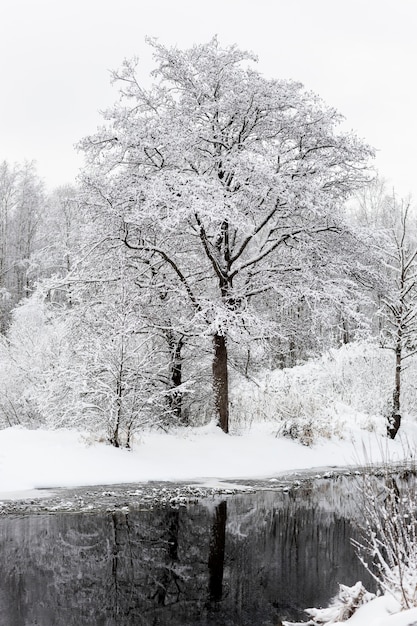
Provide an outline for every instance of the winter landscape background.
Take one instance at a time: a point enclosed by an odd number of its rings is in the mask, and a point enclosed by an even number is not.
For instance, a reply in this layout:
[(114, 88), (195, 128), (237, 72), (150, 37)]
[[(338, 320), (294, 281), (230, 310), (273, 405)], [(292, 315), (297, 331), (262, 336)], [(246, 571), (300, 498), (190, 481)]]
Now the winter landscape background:
[[(33, 497), (33, 489), (165, 480), (195, 480), (215, 487), (220, 479), (267, 478), (273, 481), (284, 471), (329, 467), (414, 464), (415, 458), (417, 395), (417, 214), (413, 194), (413, 144), (415, 117), (408, 109), (412, 89), (401, 79), (412, 57), (412, 45), (404, 35), (415, 17), (413, 5), (405, 0), (394, 10), (394, 3), (341, 3), (347, 23), (357, 24), (357, 42), (350, 34), (334, 50), (345, 69), (312, 60), (331, 58), (343, 16), (331, 12), (330, 2), (320, 1), (312, 17), (310, 4), (301, 0), (298, 14), (284, 3), (261, 2), (256, 17), (272, 10), (274, 31), (268, 31), (271, 58), (281, 58), (284, 43), (287, 54), (280, 67), (258, 59), (254, 42), (263, 49), (262, 37), (250, 36), (248, 16), (240, 14), (229, 30), (211, 28), (219, 6), (216, 1), (203, 27), (186, 1), (178, 4), (178, 38), (169, 28), (165, 42), (147, 29), (142, 35), (137, 58), (128, 24), (139, 18), (137, 5), (125, 0), (127, 47), (110, 69), (111, 90), (100, 103), (100, 120), (86, 112), (89, 128), (80, 125), (67, 173), (56, 169), (61, 157), (53, 148), (54, 117), (45, 122), (45, 142), (23, 129), (41, 103), (18, 90), (31, 85), (29, 77), (14, 84), (22, 54), (0, 70), (9, 81), (11, 97), (3, 102), (4, 147), (0, 169), (0, 498)], [(408, 624), (415, 616), (415, 565), (412, 559), (415, 499), (407, 503), (413, 522), (392, 504), (405, 534), (406, 580), (395, 560), (387, 565), (381, 588), (396, 600), (366, 598), (365, 606), (341, 621), (363, 622), (372, 605), (374, 624)], [(35, 44), (41, 76), (54, 47), (69, 61), (70, 74), (83, 61), (71, 36), (59, 46), (56, 39), (63, 28), (49, 0), (32, 17), (50, 16), (57, 32), (48, 27), (50, 48)], [(360, 128), (358, 133), (326, 97), (333, 78)], [(21, 21), (14, 4), (8, 3), (9, 18), (20, 38), (33, 43), (29, 6)], [(83, 19), (76, 5), (63, 11), (83, 42), (91, 29), (91, 6)], [(109, 3), (103, 3), (97, 24), (107, 27), (106, 49), (111, 48)], [(390, 541), (377, 535), (370, 554), (390, 554)], [(287, 72), (307, 67), (311, 50), (311, 85)], [(337, 623), (341, 613), (313, 614), (313, 623)], [(298, 24), (306, 41), (297, 51), (288, 43)], [(54, 100), (52, 91), (39, 85), (33, 95), (43, 92), (45, 111)], [(401, 159), (393, 148), (390, 162), (387, 148), (402, 132)], [(393, 70), (387, 61), (385, 46), (400, 54)], [(150, 26), (158, 16), (150, 7), (139, 16)], [(199, 28), (190, 41), (187, 17)], [(72, 94), (67, 99), (75, 109), (84, 102)], [(321, 92), (316, 93), (317, 76), (327, 76)], [(13, 117), (20, 108), (10, 102), (25, 102), (24, 114)], [(316, 37), (310, 18), (327, 36)], [(50, 166), (50, 180), (35, 159)], [(375, 50), (381, 55), (375, 66), (368, 62)], [(123, 40), (116, 27), (114, 50)], [(68, 115), (57, 128), (72, 127)], [(362, 591), (352, 588), (345, 603)], [(68, 41), (75, 50), (66, 58)], [(80, 87), (86, 78), (79, 69)]]
[(410, 198), (400, 198), (379, 179), (372, 167), (373, 149), (352, 133), (340, 129), (341, 116), (297, 82), (264, 78), (255, 68), (256, 57), (233, 46), (223, 47), (217, 38), (184, 51), (149, 40), (156, 65), (149, 88), (138, 83), (136, 60), (126, 60), (112, 77), (119, 90), (119, 100), (103, 114), (105, 124), (78, 144), (87, 159), (76, 184), (46, 193), (33, 163), (13, 164), (4, 161), (1, 167), (1, 217), (2, 341), (0, 414), (3, 426), (89, 429), (116, 447), (128, 447), (143, 430), (204, 425), (214, 419), (225, 433), (262, 421), (276, 421), (276, 434), (312, 445), (317, 437), (345, 437), (352, 427), (340, 412), (361, 414), (362, 428), (396, 437), (403, 413), (412, 414), (415, 404), (412, 380), (416, 343), (416, 269), (415, 208)]

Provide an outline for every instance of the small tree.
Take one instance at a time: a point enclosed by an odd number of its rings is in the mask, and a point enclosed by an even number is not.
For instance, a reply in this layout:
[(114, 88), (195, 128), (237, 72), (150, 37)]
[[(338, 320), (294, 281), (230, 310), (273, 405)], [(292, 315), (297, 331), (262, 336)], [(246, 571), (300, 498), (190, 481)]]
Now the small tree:
[(405, 360), (417, 353), (417, 240), (415, 236), (416, 222), (410, 203), (398, 202), (394, 196), (388, 204), (392, 217), (392, 223), (385, 233), (385, 244), (384, 249), (385, 265), (389, 280), (389, 289), (381, 298), (384, 309), (382, 313), (385, 323), (384, 336), (384, 345), (393, 350), (395, 357), (395, 372), (391, 411), (388, 420), (387, 432), (390, 438), (394, 439), (400, 427), (401, 421), (401, 377)]
[(373, 277), (369, 283), (373, 283), (374, 301), (373, 307), (368, 308), (368, 315), (375, 318), (378, 322), (373, 331), (379, 334), (382, 347), (389, 349), (394, 353), (394, 380), (392, 398), (389, 402), (387, 432), (388, 436), (394, 439), (401, 425), (401, 400), (402, 374), (406, 360), (416, 354), (417, 348), (417, 239), (416, 234), (417, 222), (415, 209), (409, 201), (400, 200), (393, 194), (388, 196), (384, 181), (377, 179), (358, 195), (356, 208), (354, 206), (353, 216), (357, 226), (361, 227), (364, 240), (368, 240), (370, 270)]
[(78, 388), (76, 393), (81, 414), (87, 424), (106, 432), (107, 441), (116, 447), (130, 446), (131, 436), (142, 426), (164, 417), (164, 386), (160, 382), (160, 374), (163, 367), (154, 338), (147, 327), (146, 318), (142, 313), (143, 295), (137, 288), (132, 278), (125, 249), (120, 246), (109, 248), (104, 256), (102, 251), (89, 259), (94, 266), (95, 278), (91, 267), (83, 267), (75, 282), (75, 273), (65, 278), (74, 283), (74, 301), (69, 314), (71, 339), (74, 359), (78, 369)]

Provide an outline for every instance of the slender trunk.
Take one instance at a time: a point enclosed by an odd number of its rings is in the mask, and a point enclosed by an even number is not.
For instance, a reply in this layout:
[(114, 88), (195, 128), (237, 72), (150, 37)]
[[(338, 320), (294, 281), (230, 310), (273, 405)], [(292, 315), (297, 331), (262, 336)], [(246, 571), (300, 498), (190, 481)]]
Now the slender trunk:
[(398, 322), (396, 343), (395, 352), (395, 378), (393, 396), (392, 410), (387, 429), (387, 433), (390, 438), (394, 439), (400, 427), (401, 422), (400, 405), (401, 379), (402, 351), (402, 337), (401, 318)]
[(118, 448), (121, 444), (120, 439), (120, 429), (122, 416), (123, 394), (123, 364), (124, 350), (122, 346), (121, 356), (121, 360), (118, 374), (116, 382), (116, 410), (115, 421), (113, 427), (113, 431), (110, 440), (111, 445)]
[(349, 343), (350, 339), (349, 330), (347, 322), (344, 316), (342, 315), (341, 323), (342, 329), (342, 345), (345, 345)]
[[(71, 308), (73, 303), (72, 300), (72, 284), (70, 283), (68, 284), (67, 295), (67, 303), (69, 308)], [(70, 258), (68, 254), (66, 256), (66, 269), (67, 275), (71, 272), (71, 267)]]
[(227, 346), (225, 336), (217, 333), (213, 337), (213, 344), (214, 350), (212, 370), (213, 374), (213, 383), (215, 408), (219, 425), (225, 433), (229, 433), (229, 410), (228, 387), (228, 375)]
[(182, 349), (184, 345), (184, 341), (183, 337), (176, 339), (171, 330), (168, 333), (168, 341), (170, 353), (170, 366), (169, 383), (171, 392), (168, 397), (169, 408), (178, 422), (184, 422), (182, 412), (182, 403), (183, 399), (182, 392), (177, 390), (182, 384)]
[(289, 341), (288, 354), (288, 367), (292, 367), (296, 365), (296, 345), (295, 341), (293, 337), (291, 337)]
[(25, 297), (27, 298), (30, 296), (31, 292), (30, 280), (29, 280), (28, 276), (26, 276), (25, 283)]

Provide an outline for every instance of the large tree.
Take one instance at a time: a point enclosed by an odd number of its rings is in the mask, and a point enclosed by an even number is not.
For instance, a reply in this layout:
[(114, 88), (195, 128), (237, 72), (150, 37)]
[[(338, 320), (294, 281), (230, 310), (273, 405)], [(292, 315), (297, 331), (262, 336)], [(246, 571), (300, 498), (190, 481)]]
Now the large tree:
[(138, 81), (135, 61), (127, 61), (113, 79), (120, 85), (120, 101), (105, 114), (107, 125), (81, 143), (88, 157), (84, 180), (95, 213), (106, 216), (110, 236), (120, 238), (136, 255), (159, 260), (171, 290), (175, 288), (184, 303), (184, 316), (193, 317), (194, 328), (204, 337), (211, 337), (213, 354), (212, 371), (215, 411), (222, 430), (228, 432), (228, 338), (241, 329), (249, 333), (261, 323), (257, 316), (257, 299), (267, 292), (281, 291), (290, 273), (313, 269), (318, 249), (325, 248), (326, 234), (342, 233), (344, 228), (338, 209), (351, 192), (363, 183), (371, 150), (352, 134), (337, 131), (342, 116), (294, 81), (266, 79), (253, 69), (254, 56), (234, 47), (222, 48), (215, 37), (210, 43), (182, 51), (151, 41), (157, 65), (153, 74), (154, 84), (147, 90)]

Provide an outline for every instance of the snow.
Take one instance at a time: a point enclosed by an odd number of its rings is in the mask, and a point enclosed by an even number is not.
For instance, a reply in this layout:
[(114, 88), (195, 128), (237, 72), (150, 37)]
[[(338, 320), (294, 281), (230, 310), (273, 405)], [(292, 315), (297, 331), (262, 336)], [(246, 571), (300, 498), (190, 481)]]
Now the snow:
[[(313, 619), (307, 622), (283, 622), (283, 626), (306, 626), (316, 624), (332, 626), (417, 626), (417, 607), (401, 611), (401, 603), (391, 594), (376, 596), (365, 591), (364, 586), (359, 582), (352, 587), (341, 586), (341, 595), (333, 601), (327, 609), (307, 609), (306, 613)], [(354, 612), (348, 619), (343, 619), (344, 608), (353, 608)], [(356, 604), (358, 590), (363, 590), (364, 594), (360, 601), (360, 605)]]
[(374, 599), (360, 607), (349, 619), (342, 622), (332, 622), (333, 626), (340, 626), (338, 625), (349, 626), (416, 626), (417, 622), (417, 608), (401, 611), (399, 603), (392, 596), (387, 594)]
[(0, 431), (0, 499), (13, 499), (26, 490), (156, 481), (212, 481), (251, 478), (275, 478), (281, 474), (301, 470), (328, 467), (338, 467), (381, 462), (400, 462), (405, 458), (409, 459), (413, 446), (410, 442), (417, 440), (417, 425), (404, 422), (400, 435), (392, 442), (378, 435), (359, 430), (351, 430), (344, 439), (322, 438), (309, 447), (290, 439), (276, 436), (276, 423), (254, 424), (239, 435), (225, 435), (214, 423), (201, 427), (177, 429), (169, 433), (159, 432), (147, 432), (134, 442), (132, 450), (118, 449), (96, 440), (90, 435), (67, 429), (51, 430), (11, 427)]

